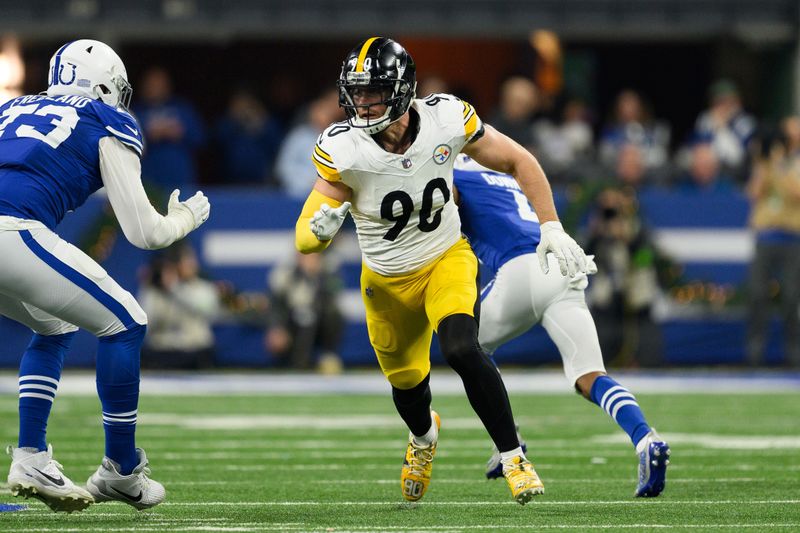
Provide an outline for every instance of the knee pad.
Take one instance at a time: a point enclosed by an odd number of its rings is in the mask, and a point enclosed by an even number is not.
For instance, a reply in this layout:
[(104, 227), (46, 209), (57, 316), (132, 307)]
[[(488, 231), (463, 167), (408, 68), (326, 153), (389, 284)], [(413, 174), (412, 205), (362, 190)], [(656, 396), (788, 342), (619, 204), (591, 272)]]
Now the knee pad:
[(477, 338), (477, 323), (473, 317), (463, 314), (458, 314), (447, 317), (440, 322), (438, 332), (440, 345), (443, 356), (449, 365), (455, 369), (462, 368), (466, 365), (473, 364), (478, 359), (485, 357), (479, 345)]
[(402, 389), (392, 385), (392, 394), (396, 403), (407, 404), (416, 402), (420, 397), (427, 398), (428, 403), (430, 403), (431, 395), (429, 384), (430, 378), (430, 374), (426, 374), (416, 385)]
[(387, 379), (395, 390), (406, 391), (414, 388), (421, 384), (426, 379), (427, 375), (416, 369), (406, 369), (386, 375)]

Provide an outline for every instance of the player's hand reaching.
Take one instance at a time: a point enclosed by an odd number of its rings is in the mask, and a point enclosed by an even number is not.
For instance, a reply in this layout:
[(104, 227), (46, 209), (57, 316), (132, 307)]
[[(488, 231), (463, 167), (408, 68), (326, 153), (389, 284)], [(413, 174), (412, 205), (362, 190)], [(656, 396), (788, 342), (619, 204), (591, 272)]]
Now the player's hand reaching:
[(561, 223), (556, 221), (550, 221), (541, 225), (541, 235), (540, 242), (537, 248), (537, 253), (542, 271), (547, 275), (549, 268), (547, 257), (547, 253), (553, 253), (558, 261), (560, 269), (562, 275), (572, 277), (578, 272), (587, 273), (588, 268), (586, 255), (577, 242), (564, 231)]
[(180, 218), (183, 222), (181, 225), (185, 235), (202, 225), (208, 218), (210, 214), (210, 204), (208, 199), (200, 190), (193, 196), (184, 201), (179, 201), (180, 189), (175, 189), (170, 196), (168, 206), (168, 218)]
[(339, 208), (331, 208), (328, 204), (323, 203), (318, 211), (314, 213), (310, 220), (310, 228), (313, 234), (321, 241), (327, 241), (332, 239), (338, 231), (342, 224), (351, 206), (351, 202), (344, 202)]

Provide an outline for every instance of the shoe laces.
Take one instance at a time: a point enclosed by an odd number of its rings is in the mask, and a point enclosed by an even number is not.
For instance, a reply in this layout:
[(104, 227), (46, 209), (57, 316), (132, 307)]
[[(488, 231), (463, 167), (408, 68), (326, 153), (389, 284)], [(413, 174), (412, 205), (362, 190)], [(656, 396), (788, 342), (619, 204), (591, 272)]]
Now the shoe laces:
[(424, 475), (424, 471), (433, 459), (432, 446), (427, 448), (423, 448), (412, 445), (412, 451), (411, 458), (409, 462), (409, 467), (410, 473), (419, 476)]
[(136, 477), (139, 481), (142, 484), (143, 488), (148, 488), (150, 483), (149, 477), (151, 473), (150, 467), (146, 464), (138, 469), (135, 473)]
[(512, 463), (509, 468), (505, 468), (506, 465), (504, 463), (504, 474), (506, 478), (517, 484), (525, 483), (528, 479), (537, 477), (532, 469), (532, 465), (529, 461), (523, 460), (516, 464)]
[(60, 463), (54, 459), (51, 458), (47, 466), (53, 465), (56, 469), (62, 473), (63, 473), (64, 469), (64, 468), (61, 463)]

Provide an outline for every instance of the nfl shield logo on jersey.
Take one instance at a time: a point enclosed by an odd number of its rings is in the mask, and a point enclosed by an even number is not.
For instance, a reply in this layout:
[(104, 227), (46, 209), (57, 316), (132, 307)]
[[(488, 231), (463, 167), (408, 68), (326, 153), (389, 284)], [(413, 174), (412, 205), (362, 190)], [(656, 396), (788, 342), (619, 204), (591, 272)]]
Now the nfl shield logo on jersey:
[(408, 158), (404, 158), (401, 162), (403, 168), (405, 169), (409, 169), (412, 165), (412, 161)]
[(372, 298), (374, 294), (374, 292), (372, 288), (370, 287), (366, 287), (365, 289), (365, 293), (367, 297)]
[(448, 159), (451, 154), (452, 150), (450, 146), (446, 144), (439, 144), (434, 150), (433, 155), (433, 159), (435, 163), (441, 165), (445, 163)]

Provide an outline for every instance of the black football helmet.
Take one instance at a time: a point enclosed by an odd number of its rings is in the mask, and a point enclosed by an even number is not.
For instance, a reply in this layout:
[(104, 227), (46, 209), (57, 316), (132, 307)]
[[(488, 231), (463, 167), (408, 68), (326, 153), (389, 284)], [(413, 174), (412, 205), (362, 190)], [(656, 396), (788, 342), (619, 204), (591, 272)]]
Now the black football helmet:
[[(383, 130), (405, 114), (415, 96), (416, 84), (416, 68), (413, 59), (400, 44), (390, 39), (381, 37), (372, 37), (359, 44), (348, 55), (343, 64), (337, 85), (339, 90), (339, 104), (345, 111), (350, 125), (357, 128), (364, 128), (368, 134), (374, 134)], [(356, 105), (355, 96), (359, 90), (367, 90), (371, 92), (381, 92), (382, 100), (368, 105)], [(382, 104), (386, 106), (386, 112), (378, 118), (359, 117), (358, 109)]]

